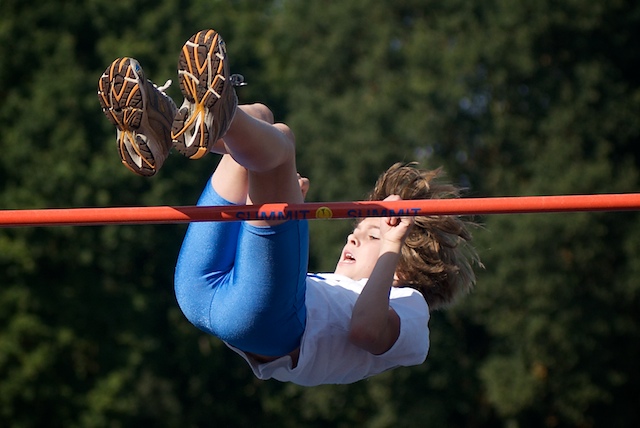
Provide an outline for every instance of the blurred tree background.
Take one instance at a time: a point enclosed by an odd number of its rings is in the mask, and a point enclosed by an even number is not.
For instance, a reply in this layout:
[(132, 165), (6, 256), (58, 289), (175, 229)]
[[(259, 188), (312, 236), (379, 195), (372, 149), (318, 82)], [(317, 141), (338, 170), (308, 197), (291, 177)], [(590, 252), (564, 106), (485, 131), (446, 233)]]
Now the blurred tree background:
[[(217, 160), (214, 155), (196, 163), (173, 153), (157, 177), (143, 180), (121, 166), (115, 150), (115, 132), (102, 115), (95, 95), (98, 77), (116, 56), (134, 56), (142, 63), (148, 76), (160, 84), (175, 77), (177, 53), (186, 39), (201, 28), (215, 27), (227, 41), (233, 72), (243, 73), (250, 84), (239, 92), (241, 102), (264, 102), (297, 133), (300, 171), (311, 178), (310, 201), (361, 200), (380, 172), (396, 161), (420, 161), (424, 167), (445, 166), (450, 180), (466, 187), (468, 196), (528, 195), (636, 192), (640, 186), (640, 3), (631, 0), (591, 1), (420, 0), (274, 1), (226, 0), (158, 1), (56, 0), (34, 2), (0, 1), (0, 209), (60, 207), (193, 204)], [(480, 219), (475, 241), (485, 264), (475, 292), (454, 308), (432, 315), (430, 356), (422, 366), (397, 370), (352, 385), (309, 388), (254, 379), (245, 363), (214, 339), (200, 333), (184, 320), (173, 298), (172, 272), (185, 227), (176, 225), (0, 229), (0, 427), (251, 426), (338, 426), (557, 427), (636, 426), (640, 421), (640, 279), (640, 216), (634, 212), (491, 216)], [(312, 270), (331, 271), (350, 225), (347, 221), (312, 222)], [(168, 92), (178, 99), (176, 83)]]

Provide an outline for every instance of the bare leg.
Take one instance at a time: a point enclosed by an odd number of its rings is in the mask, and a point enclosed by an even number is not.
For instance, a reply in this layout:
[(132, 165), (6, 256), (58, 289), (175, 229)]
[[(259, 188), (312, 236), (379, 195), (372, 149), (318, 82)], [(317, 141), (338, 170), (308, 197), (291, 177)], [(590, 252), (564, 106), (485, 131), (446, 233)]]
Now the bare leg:
[[(295, 143), (293, 133), (285, 124), (273, 124), (273, 115), (266, 106), (258, 104), (243, 106), (239, 106), (230, 127), (222, 141), (226, 152), (212, 178), (212, 185), (221, 197), (235, 203), (259, 204), (274, 202), (297, 203), (303, 202), (303, 196), (298, 179), (295, 161)], [(275, 225), (283, 221), (254, 221), (254, 225)], [(220, 151), (220, 141), (214, 147), (214, 151)]]
[[(181, 89), (185, 99), (174, 119), (171, 130), (172, 140), (176, 149), (189, 158), (198, 159), (209, 151), (225, 154), (212, 179), (213, 186), (219, 195), (232, 202), (240, 202), (245, 192), (244, 202), (258, 204), (271, 202), (298, 203), (303, 201), (295, 164), (295, 143), (292, 131), (285, 124), (274, 124), (273, 115), (266, 106), (259, 104), (238, 106), (229, 70), (225, 43), (215, 30), (207, 29), (194, 34), (184, 45), (179, 57), (178, 69)], [(255, 225), (274, 225), (283, 221), (256, 221)]]

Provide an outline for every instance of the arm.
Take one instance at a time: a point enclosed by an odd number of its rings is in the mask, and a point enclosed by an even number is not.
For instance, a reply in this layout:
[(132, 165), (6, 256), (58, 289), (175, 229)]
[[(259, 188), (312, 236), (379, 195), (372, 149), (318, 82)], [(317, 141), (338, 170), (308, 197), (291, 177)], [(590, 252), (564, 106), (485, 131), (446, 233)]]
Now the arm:
[[(396, 342), (400, 333), (400, 320), (398, 315), (389, 305), (389, 294), (395, 278), (395, 272), (400, 256), (401, 249), (413, 222), (412, 218), (405, 217), (401, 218), (382, 218), (380, 255), (366, 285), (357, 300), (352, 313), (349, 335), (349, 340), (355, 345), (373, 354), (378, 355), (388, 351)], [(384, 200), (399, 200), (398, 196), (392, 196)]]

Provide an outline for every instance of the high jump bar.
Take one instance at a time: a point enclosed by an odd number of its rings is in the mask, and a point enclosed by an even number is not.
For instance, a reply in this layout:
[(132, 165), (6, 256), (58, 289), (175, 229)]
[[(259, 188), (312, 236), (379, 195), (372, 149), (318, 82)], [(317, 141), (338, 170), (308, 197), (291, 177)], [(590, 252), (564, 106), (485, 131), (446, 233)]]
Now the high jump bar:
[(299, 204), (273, 203), (258, 205), (211, 206), (171, 206), (125, 207), (0, 210), (0, 228), (16, 227), (157, 224), (182, 223), (212, 221), (285, 220), (320, 219), (341, 219), (371, 217), (406, 216), (507, 214), (599, 211), (629, 211), (640, 210), (640, 193), (620, 194), (500, 197), (388, 201), (374, 201), (307, 203)]

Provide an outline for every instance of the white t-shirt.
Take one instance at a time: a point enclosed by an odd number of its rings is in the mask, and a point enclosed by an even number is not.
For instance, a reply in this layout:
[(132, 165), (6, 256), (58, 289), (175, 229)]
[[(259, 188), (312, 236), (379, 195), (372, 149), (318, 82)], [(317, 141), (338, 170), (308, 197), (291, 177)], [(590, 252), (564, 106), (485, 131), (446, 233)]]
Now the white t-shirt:
[(400, 317), (400, 334), (395, 344), (384, 354), (374, 355), (350, 343), (348, 336), (350, 321), (353, 307), (367, 280), (355, 281), (341, 275), (331, 274), (310, 275), (307, 278), (306, 304), (307, 310), (306, 328), (302, 338), (298, 363), (296, 367), (292, 369), (292, 359), (288, 355), (267, 363), (259, 363), (239, 349), (227, 345), (245, 359), (251, 367), (257, 378), (264, 379), (272, 378), (285, 382), (291, 382), (305, 386), (313, 386), (323, 384), (349, 384), (400, 366), (418, 365), (425, 361), (429, 346), (429, 333), (428, 329), (429, 311), (423, 296), (416, 289), (393, 287), (390, 294), (390, 305)]

